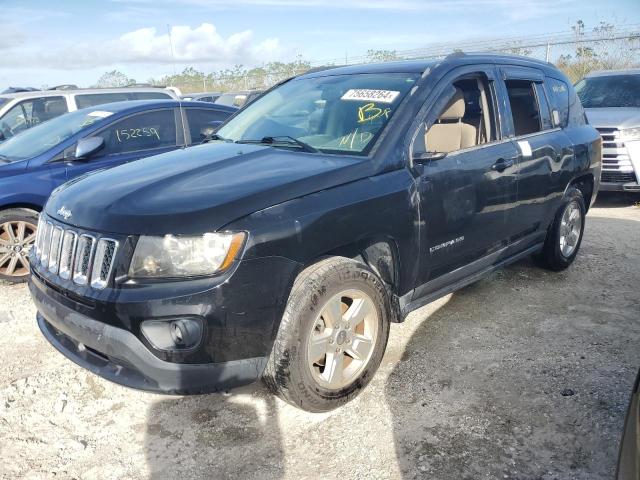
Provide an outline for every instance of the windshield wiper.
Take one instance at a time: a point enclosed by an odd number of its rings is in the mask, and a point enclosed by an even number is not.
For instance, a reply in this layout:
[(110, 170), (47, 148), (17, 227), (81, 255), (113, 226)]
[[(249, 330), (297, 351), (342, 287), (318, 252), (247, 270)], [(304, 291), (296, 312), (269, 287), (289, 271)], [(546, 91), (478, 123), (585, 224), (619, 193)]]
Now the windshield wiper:
[(208, 136), (201, 142), (203, 143), (207, 143), (211, 141), (217, 140), (227, 142), (231, 142), (233, 141), (229, 139), (221, 136), (217, 134), (212, 134), (214, 135)]
[(302, 141), (290, 136), (266, 136), (259, 140), (239, 140), (235, 143), (246, 143), (265, 144), (273, 146), (278, 146), (278, 144), (282, 145), (283, 144), (289, 146), (296, 146), (302, 149), (303, 151), (313, 153), (317, 153), (318, 149)]

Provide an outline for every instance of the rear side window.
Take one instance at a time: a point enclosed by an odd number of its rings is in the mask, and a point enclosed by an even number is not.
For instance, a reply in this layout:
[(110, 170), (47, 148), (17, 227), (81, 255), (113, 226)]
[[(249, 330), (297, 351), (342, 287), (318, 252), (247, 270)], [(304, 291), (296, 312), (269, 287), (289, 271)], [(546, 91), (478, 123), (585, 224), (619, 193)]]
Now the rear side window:
[(126, 93), (99, 93), (95, 94), (80, 94), (75, 96), (75, 98), (78, 109), (109, 103), (130, 100)]
[(134, 92), (129, 94), (130, 95), (130, 99), (135, 100), (144, 100), (165, 99), (173, 99), (169, 94), (161, 92)]
[(157, 149), (176, 145), (176, 127), (174, 111), (170, 108), (137, 114), (118, 121), (97, 134), (105, 139), (105, 146), (102, 152), (103, 155), (119, 154), (138, 151)]
[(545, 81), (546, 85), (546, 89), (549, 96), (549, 100), (552, 109), (558, 111), (560, 122), (559, 126), (563, 128), (568, 125), (569, 117), (569, 86), (563, 81), (547, 77)]
[(201, 132), (204, 127), (211, 126), (215, 126), (211, 123), (223, 121), (230, 115), (229, 113), (208, 109), (187, 108), (186, 111), (187, 120), (192, 144), (198, 144), (203, 141), (204, 137)]
[(536, 96), (535, 89), (535, 83), (527, 80), (505, 80), (512, 116), (515, 136), (527, 135), (541, 131), (541, 119), (540, 110)]

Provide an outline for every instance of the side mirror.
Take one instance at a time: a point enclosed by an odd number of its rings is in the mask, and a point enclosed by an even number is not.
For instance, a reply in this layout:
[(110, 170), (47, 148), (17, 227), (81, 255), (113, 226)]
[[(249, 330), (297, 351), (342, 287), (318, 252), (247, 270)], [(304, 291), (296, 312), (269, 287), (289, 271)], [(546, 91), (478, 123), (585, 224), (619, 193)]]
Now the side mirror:
[(85, 138), (79, 140), (76, 146), (75, 153), (75, 160), (85, 160), (87, 159), (104, 147), (104, 138), (98, 136)]
[(414, 153), (412, 157), (413, 162), (418, 164), (422, 164), (427, 163), (431, 161), (439, 160), (444, 158), (447, 156), (447, 152), (422, 152), (418, 153)]
[(206, 139), (213, 136), (217, 131), (218, 129), (223, 123), (222, 121), (212, 121), (207, 125), (203, 127), (200, 131), (200, 135), (201, 139)]

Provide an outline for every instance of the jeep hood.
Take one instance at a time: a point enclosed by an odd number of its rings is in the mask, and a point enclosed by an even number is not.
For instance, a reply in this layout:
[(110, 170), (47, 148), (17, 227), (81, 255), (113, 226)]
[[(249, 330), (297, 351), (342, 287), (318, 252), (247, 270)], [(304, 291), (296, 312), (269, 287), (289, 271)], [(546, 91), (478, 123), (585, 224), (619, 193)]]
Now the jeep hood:
[(640, 108), (626, 108), (621, 107), (617, 108), (590, 108), (584, 109), (590, 124), (597, 128), (616, 128), (620, 129), (640, 127)]
[[(84, 229), (124, 234), (194, 234), (217, 230), (234, 220), (279, 203), (371, 175), (372, 164), (371, 160), (342, 156), (305, 153), (267, 146), (224, 143), (213, 143), (158, 155), (92, 174), (69, 182), (53, 193), (45, 208), (48, 215), (61, 221)], [(66, 218), (56, 212), (62, 211)]]

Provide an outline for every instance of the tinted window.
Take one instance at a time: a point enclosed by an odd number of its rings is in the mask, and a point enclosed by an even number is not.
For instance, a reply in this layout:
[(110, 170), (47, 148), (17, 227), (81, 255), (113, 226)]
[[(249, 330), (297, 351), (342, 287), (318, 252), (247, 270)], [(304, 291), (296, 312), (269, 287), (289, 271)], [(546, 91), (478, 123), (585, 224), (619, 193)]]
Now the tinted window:
[[(267, 137), (291, 137), (325, 153), (346, 153), (364, 155), (382, 132), (407, 93), (415, 84), (420, 75), (407, 73), (382, 73), (378, 74), (352, 74), (315, 77), (301, 77), (290, 81), (265, 94), (246, 106), (219, 130), (219, 136), (233, 141), (256, 143)], [(289, 139), (283, 138), (279, 141), (269, 142), (270, 145), (285, 148), (304, 148)]]
[(535, 86), (533, 82), (524, 80), (507, 80), (505, 83), (511, 108), (515, 136), (525, 135), (537, 132), (541, 130), (540, 114), (535, 92)]
[(568, 125), (569, 109), (569, 87), (565, 82), (552, 78), (547, 77), (545, 81), (546, 85), (546, 91), (549, 96), (549, 101), (551, 105), (551, 108), (558, 111), (560, 118), (560, 126), (564, 128)]
[(243, 106), (247, 99), (247, 95), (241, 94), (223, 94), (216, 99), (214, 103), (229, 106), (239, 107)]
[(134, 92), (129, 94), (132, 100), (143, 100), (164, 99), (172, 99), (173, 97), (166, 93), (160, 92)]
[(224, 121), (230, 114), (226, 112), (222, 112), (214, 110), (205, 109), (187, 108), (186, 113), (192, 143), (195, 144), (201, 143), (204, 138), (200, 131), (205, 127), (212, 126), (212, 122)]
[(81, 94), (75, 96), (77, 107), (80, 109), (107, 103), (109, 103), (130, 100), (126, 93), (98, 93), (96, 94)]
[(0, 120), (0, 128), (6, 139), (35, 125), (39, 124), (68, 112), (66, 100), (64, 97), (42, 97), (20, 102), (10, 109)]
[(117, 122), (97, 134), (105, 139), (105, 147), (102, 151), (103, 155), (115, 154), (154, 149), (176, 145), (176, 127), (173, 109), (165, 109), (133, 115)]
[(575, 89), (582, 103), (585, 108), (626, 107), (640, 107), (640, 75), (609, 75), (605, 76), (585, 78), (576, 84)]

